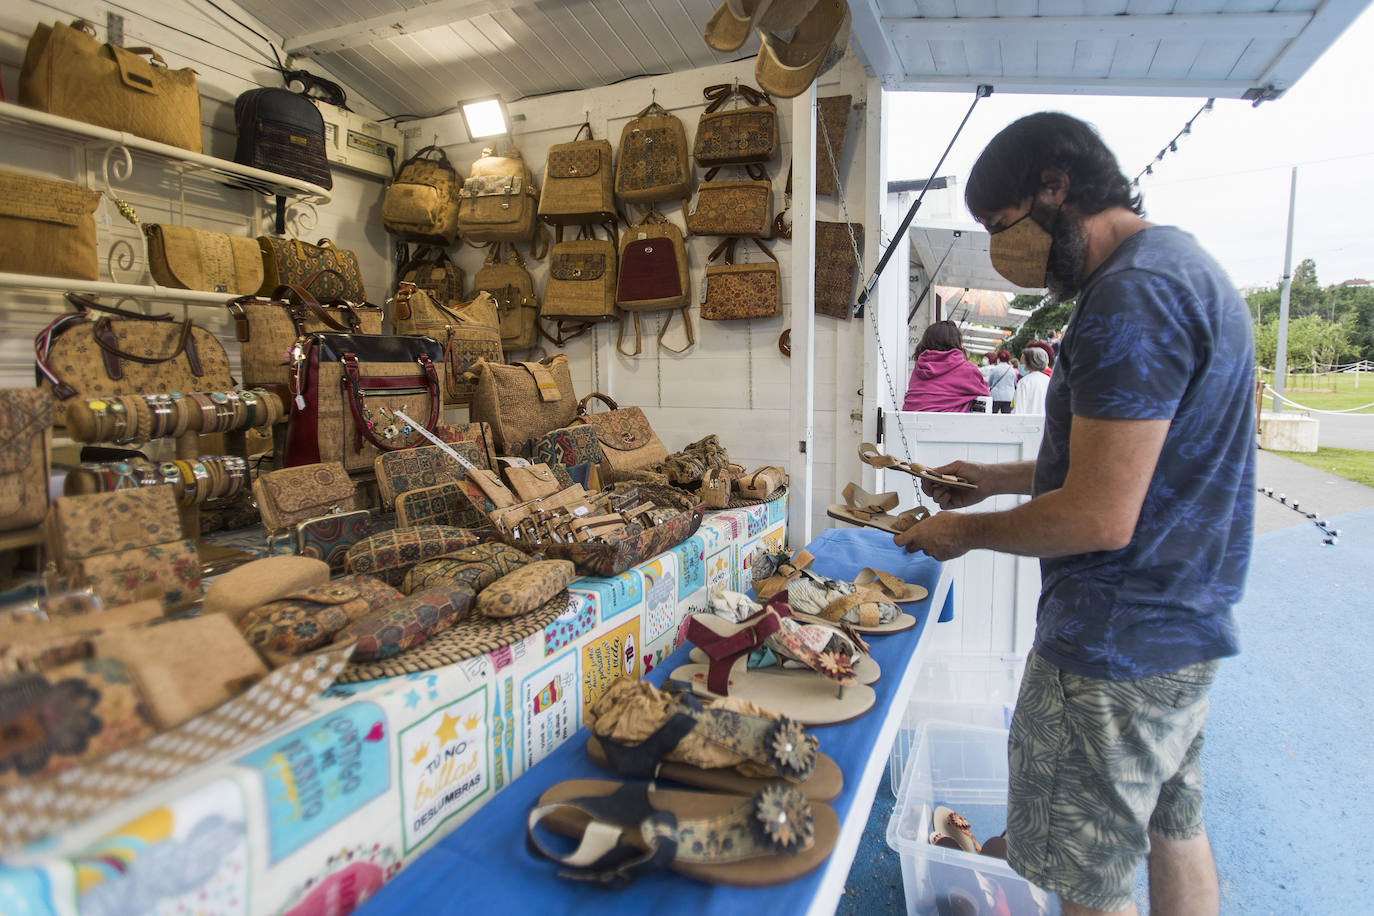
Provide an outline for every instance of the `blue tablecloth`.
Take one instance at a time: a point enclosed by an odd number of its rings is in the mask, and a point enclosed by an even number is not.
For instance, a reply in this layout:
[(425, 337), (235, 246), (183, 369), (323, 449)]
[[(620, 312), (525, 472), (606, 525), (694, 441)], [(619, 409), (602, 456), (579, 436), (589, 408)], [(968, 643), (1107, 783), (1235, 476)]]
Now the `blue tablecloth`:
[[(609, 891), (596, 886), (557, 878), (554, 864), (531, 855), (525, 848), (525, 817), (537, 799), (550, 785), (571, 778), (614, 778), (588, 761), (585, 751), (587, 729), (583, 729), (513, 783), (463, 825), (422, 856), (357, 912), (365, 916), (408, 913), (570, 913), (605, 914), (608, 905), (622, 907), (626, 913), (805, 913), (820, 885), (823, 869), (778, 888), (744, 889), (704, 884), (670, 872), (645, 875), (627, 888)], [(829, 529), (806, 548), (816, 557), (813, 568), (822, 575), (850, 579), (868, 565), (894, 573), (933, 592), (925, 601), (903, 605), (919, 622), (906, 633), (871, 638), (872, 655), (884, 672), (874, 689), (878, 697), (874, 709), (853, 723), (816, 730), (821, 750), (837, 762), (845, 776), (845, 790), (832, 804), (843, 821), (853, 817), (867, 819), (872, 796), (863, 800), (862, 810), (854, 810), (858, 775), (873, 754), (887, 755), (889, 747), (875, 748), (878, 728), (894, 703), (905, 704), (907, 697), (896, 695), (929, 619), (942, 565), (921, 554), (910, 555), (893, 545), (890, 536), (874, 530)], [(659, 685), (676, 666), (687, 662), (688, 646), (681, 647), (650, 673), (647, 680)], [(952, 600), (946, 594), (938, 619), (952, 619)]]

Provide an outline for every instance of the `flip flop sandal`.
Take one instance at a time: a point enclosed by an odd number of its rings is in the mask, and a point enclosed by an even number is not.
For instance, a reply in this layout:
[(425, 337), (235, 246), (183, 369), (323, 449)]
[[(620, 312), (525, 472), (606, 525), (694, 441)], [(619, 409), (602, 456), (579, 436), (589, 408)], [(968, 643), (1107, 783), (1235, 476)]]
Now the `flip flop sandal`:
[[(826, 579), (809, 571), (789, 586), (789, 605), (793, 617), (804, 622), (833, 625), (843, 623), (859, 633), (878, 635), (906, 631), (916, 625), (914, 616), (902, 612), (892, 600), (872, 589)], [(888, 609), (888, 621), (883, 621), (883, 607)]]
[[(816, 653), (793, 635), (781, 632), (781, 616), (771, 604), (741, 623), (733, 623), (709, 612), (688, 617), (687, 638), (707, 653), (708, 664), (687, 664), (670, 673), (669, 678), (689, 683), (696, 694), (709, 697), (736, 696), (754, 703), (766, 711), (787, 716), (807, 726), (839, 725), (861, 716), (874, 706), (877, 697), (871, 687), (859, 683), (850, 659), (833, 652)], [(750, 653), (776, 633), (788, 644), (788, 654), (803, 662), (809, 670), (791, 670), (779, 667), (750, 669), (746, 666)]]
[(866, 588), (881, 593), (889, 602), (900, 603), (920, 601), (928, 597), (929, 593), (927, 589), (921, 586), (907, 583), (895, 575), (873, 568), (863, 568), (855, 579), (853, 584), (862, 589)]
[(893, 534), (900, 534), (931, 514), (924, 505), (895, 516), (886, 513), (897, 506), (899, 500), (898, 493), (890, 492), (877, 495), (869, 494), (853, 483), (848, 483), (843, 492), (845, 505), (833, 504), (826, 509), (829, 517), (866, 527), (870, 527)]
[(945, 806), (937, 806), (933, 813), (934, 830), (936, 834), (952, 839), (962, 850), (971, 853), (978, 853), (981, 848), (973, 834), (969, 823), (965, 817)]
[[(834, 652), (850, 659), (858, 684), (871, 686), (881, 680), (881, 668), (871, 656), (871, 649), (854, 627), (844, 621), (830, 621), (808, 615), (798, 615), (791, 606), (788, 592), (768, 603), (781, 617), (779, 627), (795, 634), (810, 649), (818, 653)], [(750, 655), (750, 671), (776, 666), (789, 670), (800, 670), (806, 667), (806, 662), (793, 657), (787, 643), (775, 635), (769, 638), (761, 648)], [(692, 648), (689, 653), (690, 662), (702, 665), (709, 665), (710, 658), (701, 648)], [(822, 635), (815, 632), (818, 628), (831, 631), (825, 642), (821, 642)], [(757, 602), (750, 602), (746, 596), (736, 594), (750, 606), (758, 608)], [(730, 614), (718, 614), (729, 623), (733, 620)], [(810, 632), (798, 632), (796, 627), (809, 627)]]
[(789, 583), (801, 576), (814, 560), (813, 556), (803, 548), (789, 558), (784, 551), (776, 551), (756, 556), (752, 568), (754, 575), (752, 586), (755, 595), (760, 599), (766, 601), (787, 587)]
[[(567, 780), (545, 791), (527, 817), (527, 848), (561, 865), (559, 876), (611, 886), (625, 885), (644, 872), (665, 868), (708, 883), (741, 886), (770, 886), (789, 882), (812, 872), (829, 857), (839, 834), (839, 818), (829, 805), (808, 801), (795, 787), (775, 781), (751, 796), (660, 789), (646, 782), (625, 783), (603, 780)], [(561, 854), (543, 843), (535, 829), (540, 826), (580, 841), (571, 854)]]
[(660, 691), (647, 682), (618, 679), (588, 713), (588, 755), (592, 762), (623, 777), (670, 780), (715, 791), (751, 795), (773, 780), (783, 779), (814, 801), (830, 801), (839, 796), (843, 786), (843, 776), (833, 759), (817, 751), (818, 742), (798, 723), (786, 718), (757, 715), (729, 707), (744, 705), (724, 698), (705, 705), (683, 684)]
[(955, 475), (938, 474), (926, 466), (917, 462), (904, 462), (892, 456), (881, 454), (873, 443), (862, 443), (859, 448), (859, 459), (874, 468), (898, 470), (917, 478), (950, 487), (970, 489), (976, 489), (977, 485)]

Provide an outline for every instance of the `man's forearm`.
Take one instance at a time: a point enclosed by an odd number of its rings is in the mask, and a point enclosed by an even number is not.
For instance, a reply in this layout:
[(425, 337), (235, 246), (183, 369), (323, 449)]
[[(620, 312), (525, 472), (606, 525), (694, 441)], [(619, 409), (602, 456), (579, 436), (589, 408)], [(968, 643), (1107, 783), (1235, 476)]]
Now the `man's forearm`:
[(960, 514), (960, 521), (970, 549), (983, 548), (1024, 556), (1049, 558), (1124, 547), (1121, 528), (1089, 505), (1080, 505), (1062, 489), (1046, 493), (1013, 509), (999, 512)]
[(987, 466), (990, 473), (989, 489), (995, 494), (1028, 495), (1032, 493), (1033, 478), (1036, 462), (1031, 461), (1001, 463)]

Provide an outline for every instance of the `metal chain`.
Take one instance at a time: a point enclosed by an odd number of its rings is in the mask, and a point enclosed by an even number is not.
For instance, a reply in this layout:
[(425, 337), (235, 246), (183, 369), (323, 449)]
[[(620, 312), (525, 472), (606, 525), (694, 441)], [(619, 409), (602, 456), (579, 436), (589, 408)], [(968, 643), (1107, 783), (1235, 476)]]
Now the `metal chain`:
[(753, 386), (754, 378), (753, 367), (752, 322), (745, 322), (746, 331), (747, 365), (747, 407), (752, 410), (754, 406), (754, 390)]
[[(850, 246), (858, 277), (864, 275), (863, 262), (844, 193), (844, 188), (838, 168), (838, 161), (832, 146), (822, 111), (817, 101), (814, 107), (818, 124), (818, 132), (824, 141), (830, 163), (843, 220), (850, 240)], [(899, 399), (877, 321), (878, 308), (865, 308), (872, 329), (882, 370), (891, 398), (892, 414), (896, 415), (894, 421), (901, 444), (904, 459), (909, 462), (913, 460), (912, 451), (900, 418), (902, 399)], [(891, 244), (897, 244), (902, 240), (893, 240)], [(920, 500), (920, 486), (916, 492)]]
[(592, 333), (593, 367), (594, 374), (593, 377), (593, 391), (603, 391), (601, 385), (599, 355), (599, 338), (597, 330), (597, 324), (592, 324)]
[[(662, 408), (662, 348), (661, 343), (655, 347), (656, 354), (657, 396), (657, 406)], [(662, 315), (660, 312), (655, 328), (656, 335), (661, 332), (662, 324)]]

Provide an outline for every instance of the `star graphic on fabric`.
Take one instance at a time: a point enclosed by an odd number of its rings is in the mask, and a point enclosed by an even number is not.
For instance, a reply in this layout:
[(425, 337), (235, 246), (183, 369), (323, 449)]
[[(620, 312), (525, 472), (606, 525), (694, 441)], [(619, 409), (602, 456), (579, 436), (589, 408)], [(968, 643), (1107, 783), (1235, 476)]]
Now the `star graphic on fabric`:
[(405, 704), (407, 708), (416, 708), (421, 698), (419, 694), (414, 690), (412, 688), (405, 696)]
[(411, 759), (412, 764), (419, 765), (428, 756), (428, 745), (424, 744), (419, 747)]
[(457, 728), (459, 724), (459, 720), (450, 716), (445, 711), (441, 724), (434, 734), (436, 738), (440, 739), (441, 747), (450, 741), (456, 741), (458, 737)]

